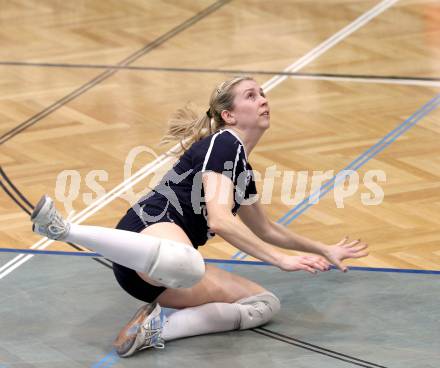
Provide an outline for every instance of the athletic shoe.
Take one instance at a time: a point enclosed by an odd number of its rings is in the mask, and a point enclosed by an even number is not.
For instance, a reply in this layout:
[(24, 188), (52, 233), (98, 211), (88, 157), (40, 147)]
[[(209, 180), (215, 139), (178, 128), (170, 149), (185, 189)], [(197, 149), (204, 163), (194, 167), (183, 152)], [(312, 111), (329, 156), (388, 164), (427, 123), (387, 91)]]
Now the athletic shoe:
[(161, 336), (161, 309), (159, 303), (153, 303), (151, 304), (147, 304), (141, 307), (127, 324), (123, 327), (113, 344), (120, 357), (127, 357), (133, 355), (135, 352), (149, 348), (164, 349), (164, 342)]
[(34, 224), (32, 229), (34, 232), (54, 240), (63, 240), (67, 235), (70, 229), (70, 224), (65, 220), (63, 218), (55, 208), (53, 200), (45, 194), (38, 203), (31, 216), (31, 220)]

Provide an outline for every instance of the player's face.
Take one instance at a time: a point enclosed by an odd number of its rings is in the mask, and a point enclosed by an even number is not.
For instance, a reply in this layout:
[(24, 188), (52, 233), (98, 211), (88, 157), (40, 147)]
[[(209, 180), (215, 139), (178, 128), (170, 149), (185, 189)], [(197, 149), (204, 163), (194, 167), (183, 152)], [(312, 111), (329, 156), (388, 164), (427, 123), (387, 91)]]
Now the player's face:
[(231, 112), (236, 124), (245, 128), (256, 128), (267, 129), (270, 124), (270, 111), (267, 99), (261, 87), (253, 80), (245, 80), (238, 84), (234, 89), (235, 94), (234, 101), (234, 106)]

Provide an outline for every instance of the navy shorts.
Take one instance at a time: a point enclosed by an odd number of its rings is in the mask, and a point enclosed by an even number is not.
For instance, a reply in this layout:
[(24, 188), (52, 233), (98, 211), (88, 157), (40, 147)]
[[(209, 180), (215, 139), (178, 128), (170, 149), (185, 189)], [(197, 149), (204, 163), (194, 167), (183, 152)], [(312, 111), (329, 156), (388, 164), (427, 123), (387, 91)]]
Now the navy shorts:
[[(166, 288), (152, 285), (143, 280), (135, 271), (119, 264), (113, 262), (113, 269), (116, 279), (121, 287), (130, 295), (144, 302), (149, 303), (153, 302)], [(161, 218), (157, 219), (153, 222), (147, 222), (141, 219), (131, 207), (122, 219), (121, 219), (116, 227), (118, 229), (135, 232), (140, 232), (153, 223), (167, 222), (171, 222), (179, 224), (179, 217), (171, 210), (167, 211)], [(153, 207), (152, 211), (155, 211)], [(162, 212), (158, 212), (159, 215)]]

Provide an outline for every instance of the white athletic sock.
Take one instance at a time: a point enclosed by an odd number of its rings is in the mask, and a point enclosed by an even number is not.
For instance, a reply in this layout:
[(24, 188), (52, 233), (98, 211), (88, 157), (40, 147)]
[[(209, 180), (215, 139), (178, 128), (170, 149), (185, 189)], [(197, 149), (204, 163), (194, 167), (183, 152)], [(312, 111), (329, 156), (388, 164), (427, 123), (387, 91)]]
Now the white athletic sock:
[(235, 330), (239, 328), (241, 318), (238, 304), (232, 303), (209, 303), (200, 306), (182, 309), (170, 315), (164, 322), (162, 332), (162, 338), (166, 341), (187, 337), (212, 333)]
[(71, 224), (70, 231), (64, 241), (70, 242), (87, 247), (99, 253), (112, 261), (139, 272), (147, 272), (156, 257), (161, 239), (143, 234), (117, 229), (94, 226), (88, 226), (75, 224)]

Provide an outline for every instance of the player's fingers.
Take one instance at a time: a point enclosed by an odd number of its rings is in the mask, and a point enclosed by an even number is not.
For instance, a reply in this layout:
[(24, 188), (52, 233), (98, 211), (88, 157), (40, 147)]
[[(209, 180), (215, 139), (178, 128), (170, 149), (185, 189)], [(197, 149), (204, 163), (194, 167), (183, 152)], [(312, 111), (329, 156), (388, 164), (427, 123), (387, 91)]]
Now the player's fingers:
[(308, 265), (301, 262), (298, 262), (292, 270), (293, 271), (298, 271), (300, 270), (308, 272), (314, 274), (318, 273), (317, 272), (314, 268)]
[(301, 265), (302, 269), (312, 273), (317, 273), (317, 268), (315, 263), (314, 262), (307, 259), (302, 259), (301, 261)]
[(329, 263), (324, 257), (316, 255), (317, 256), (311, 255), (306, 256), (304, 257), (309, 260), (317, 263), (326, 267), (330, 265)]
[(343, 266), (342, 262), (337, 261), (336, 263), (335, 261), (335, 265), (340, 271), (345, 272), (349, 271), (348, 270), (348, 269), (344, 264)]
[(325, 272), (327, 269), (327, 267), (320, 262), (316, 262), (314, 265), (314, 267), (323, 272)]
[(330, 263), (328, 262), (323, 262), (322, 265), (324, 266), (324, 270), (326, 271), (330, 270)]
[(355, 246), (361, 242), (361, 239), (359, 239), (349, 242), (346, 243), (342, 246), (346, 248), (351, 248)]
[(325, 271), (327, 271), (329, 269), (330, 265), (328, 262), (321, 258), (322, 259), (319, 259), (316, 263), (318, 266), (319, 264), (319, 269), (324, 272)]
[(319, 257), (316, 257), (316, 260), (310, 265), (316, 269), (321, 270), (319, 271), (324, 272), (328, 270), (330, 265), (323, 259)]
[(366, 249), (367, 247), (368, 249), (368, 244), (364, 243), (362, 243), (355, 247), (350, 248), (351, 253), (352, 252), (356, 252), (355, 253)]
[(337, 243), (336, 246), (341, 246), (347, 242), (349, 238), (348, 236), (345, 236), (342, 240)]
[(369, 252), (367, 251), (360, 251), (362, 252), (358, 252), (352, 255), (350, 258), (360, 258), (365, 257), (369, 255)]

